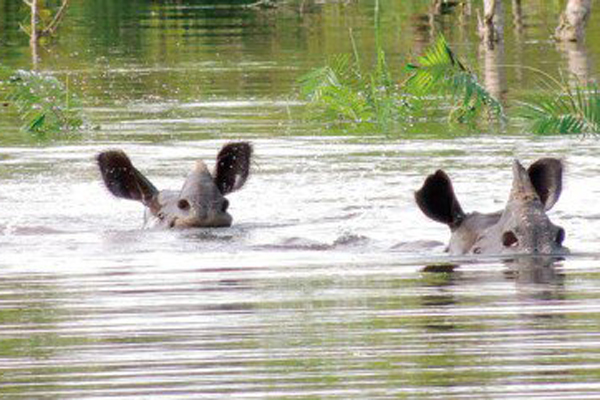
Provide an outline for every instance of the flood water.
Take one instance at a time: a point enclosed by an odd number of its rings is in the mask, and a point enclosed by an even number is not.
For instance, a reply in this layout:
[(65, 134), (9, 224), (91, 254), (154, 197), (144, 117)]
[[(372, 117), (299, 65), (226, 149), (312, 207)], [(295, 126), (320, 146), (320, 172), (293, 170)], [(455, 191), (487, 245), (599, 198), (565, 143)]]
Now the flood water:
[[(94, 129), (75, 139), (38, 142), (19, 130), (19, 121), (6, 110), (0, 116), (0, 398), (51, 399), (114, 398), (335, 399), (431, 398), (446, 399), (515, 398), (571, 399), (600, 398), (600, 213), (596, 206), (600, 193), (600, 142), (594, 137), (537, 137), (512, 128), (504, 133), (449, 134), (444, 120), (416, 126), (415, 132), (370, 133), (332, 130), (299, 117), (303, 105), (296, 96), (296, 77), (323, 63), (327, 56), (350, 49), (347, 28), (354, 27), (361, 49), (372, 45), (372, 3), (303, 3), (263, 11), (189, 1), (123, 2), (116, 0), (73, 3), (57, 42), (42, 52), (39, 68), (70, 79), (79, 90)], [(571, 255), (559, 260), (524, 258), (510, 262), (492, 257), (451, 258), (443, 252), (450, 231), (422, 215), (412, 197), (427, 175), (442, 167), (451, 176), (464, 210), (494, 211), (503, 207), (511, 186), (511, 160), (518, 158), (527, 164), (546, 156), (561, 157), (566, 165), (563, 194), (549, 216), (566, 230)], [(179, 188), (197, 158), (212, 166), (219, 147), (232, 140), (250, 140), (256, 149), (251, 176), (243, 190), (229, 195), (232, 228), (167, 231), (143, 229), (142, 205), (113, 198), (102, 185), (93, 157), (107, 148), (122, 148), (158, 188)], [(532, 1), (525, 6), (527, 24), (520, 33), (508, 26), (504, 65), (527, 62), (546, 71), (575, 68), (588, 76), (597, 76), (599, 13), (592, 16), (586, 47), (562, 49), (548, 39), (559, 9)], [(399, 60), (429, 43), (432, 33), (422, 26), (429, 6), (420, 1), (384, 2), (382, 19), (391, 60)], [(31, 68), (31, 56), (12, 1), (0, 0), (0, 61), (13, 67)], [(482, 69), (486, 61), (474, 33), (475, 17), (453, 14), (440, 16), (438, 23), (451, 43)], [(506, 69), (504, 97), (535, 89), (526, 75)]]

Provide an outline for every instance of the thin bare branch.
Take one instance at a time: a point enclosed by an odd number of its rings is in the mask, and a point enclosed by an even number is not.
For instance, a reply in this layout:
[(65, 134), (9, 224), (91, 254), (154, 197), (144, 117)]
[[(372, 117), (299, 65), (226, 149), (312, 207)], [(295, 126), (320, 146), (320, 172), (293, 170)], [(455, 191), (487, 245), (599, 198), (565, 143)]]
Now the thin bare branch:
[(20, 30), (21, 30), (30, 37), (31, 37), (31, 33), (29, 29), (24, 25), (21, 23), (19, 23), (19, 26)]
[(53, 34), (57, 29), (66, 11), (69, 1), (70, 0), (63, 0), (63, 2), (61, 6), (55, 15), (54, 19), (51, 22), (40, 34), (42, 36), (48, 36)]
[(39, 37), (38, 35), (39, 33), (37, 25), (39, 20), (38, 15), (38, 4), (37, 0), (31, 0), (30, 6), (31, 8), (31, 16), (30, 20), (31, 26), (30, 43), (33, 47), (33, 45), (37, 44)]
[(271, 8), (276, 7), (276, 4), (271, 0), (257, 0), (259, 1), (242, 6), (245, 8), (257, 8), (262, 7)]

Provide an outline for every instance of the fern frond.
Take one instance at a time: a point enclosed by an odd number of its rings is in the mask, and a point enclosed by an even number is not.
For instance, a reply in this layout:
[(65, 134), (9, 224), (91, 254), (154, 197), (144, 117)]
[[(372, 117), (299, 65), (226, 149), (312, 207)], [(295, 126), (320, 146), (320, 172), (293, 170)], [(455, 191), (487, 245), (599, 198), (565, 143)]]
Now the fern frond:
[(578, 85), (572, 89), (565, 85), (564, 93), (557, 94), (550, 90), (532, 97), (529, 101), (520, 102), (519, 113), (529, 124), (529, 128), (533, 133), (545, 135), (550, 134), (600, 134), (600, 92), (596, 84), (592, 83), (584, 85)]
[(440, 95), (449, 95), (460, 100), (459, 108), (466, 110), (478, 110), (484, 107), (489, 108), (497, 118), (503, 120), (505, 117), (502, 105), (488, 90), (479, 83), (476, 75), (467, 69), (451, 49), (443, 36), (440, 36), (434, 44), (421, 56), (417, 57), (418, 64), (409, 64), (405, 67), (411, 75), (404, 84), (407, 91), (417, 96)]
[(374, 69), (368, 73), (363, 72), (359, 63), (359, 59), (356, 55), (344, 54), (332, 58), (328, 65), (314, 70), (306, 74), (299, 79), (300, 88), (302, 96), (308, 100), (310, 109), (318, 111), (322, 118), (342, 123), (351, 123), (355, 125), (374, 124), (383, 129), (403, 117), (403, 113), (398, 110), (405, 107), (405, 102), (399, 101), (401, 94), (391, 75), (382, 49), (377, 49), (377, 63)]
[(302, 76), (298, 80), (300, 86), (302, 95), (312, 101), (318, 101), (321, 97), (321, 92), (323, 88), (333, 86), (337, 87), (346, 86), (357, 88), (361, 86), (359, 73), (358, 75), (356, 71), (356, 67), (353, 63), (349, 54), (342, 54), (334, 56), (328, 65), (314, 70)]
[(436, 42), (431, 47), (427, 49), (423, 55), (417, 57), (418, 64), (407, 64), (406, 68), (411, 74), (405, 85), (408, 90), (417, 95), (428, 95), (437, 86), (442, 84), (445, 78), (454, 76), (458, 72), (463, 72), (468, 70), (458, 61), (449, 47), (444, 37), (440, 36)]

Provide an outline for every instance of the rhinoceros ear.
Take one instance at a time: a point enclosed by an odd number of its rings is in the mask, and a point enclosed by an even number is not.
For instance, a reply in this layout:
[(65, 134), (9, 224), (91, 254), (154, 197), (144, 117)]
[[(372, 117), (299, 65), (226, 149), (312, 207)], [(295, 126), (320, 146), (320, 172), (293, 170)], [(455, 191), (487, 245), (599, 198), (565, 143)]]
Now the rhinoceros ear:
[(563, 166), (562, 161), (554, 158), (541, 158), (530, 166), (527, 171), (531, 182), (544, 206), (545, 210), (550, 210), (559, 199), (562, 189), (562, 182)]
[(134, 167), (126, 154), (120, 150), (110, 150), (98, 154), (96, 158), (104, 183), (108, 190), (116, 197), (132, 200), (141, 201), (145, 206), (150, 206), (152, 199), (159, 192), (146, 177)]
[(444, 171), (438, 170), (434, 174), (427, 177), (422, 187), (415, 194), (416, 203), (426, 216), (436, 221), (449, 225), (451, 229), (457, 228), (465, 217), (465, 215), (455, 195), (450, 178)]
[(230, 193), (239, 189), (245, 184), (250, 172), (250, 164), (253, 150), (251, 144), (246, 142), (236, 142), (225, 145), (220, 151), (217, 156), (214, 176), (214, 180), (216, 185), (223, 195)]

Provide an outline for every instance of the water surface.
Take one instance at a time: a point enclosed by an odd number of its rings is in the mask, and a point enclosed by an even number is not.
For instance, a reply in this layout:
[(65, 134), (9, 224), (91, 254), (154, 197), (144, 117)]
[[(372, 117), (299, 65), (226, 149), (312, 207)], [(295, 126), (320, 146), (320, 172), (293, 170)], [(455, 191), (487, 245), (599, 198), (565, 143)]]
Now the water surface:
[[(82, 89), (87, 114), (99, 128), (75, 139), (39, 143), (19, 131), (14, 116), (4, 113), (0, 119), (0, 391), (6, 398), (225, 398), (330, 399), (427, 398), (451, 399), (510, 398), (579, 399), (600, 397), (600, 285), (596, 199), (600, 196), (600, 146), (595, 138), (538, 138), (527, 134), (479, 132), (468, 136), (450, 136), (444, 121), (434, 121), (409, 135), (402, 129), (387, 135), (333, 131), (297, 118), (302, 106), (294, 94), (296, 76), (322, 63), (326, 55), (349, 48), (347, 27), (353, 27), (363, 48), (371, 45), (372, 4), (324, 4), (259, 11), (194, 2), (89, 2), (74, 4), (58, 41), (42, 59), (40, 68), (71, 79)], [(417, 210), (412, 197), (427, 175), (442, 167), (449, 173), (465, 210), (494, 211), (503, 207), (510, 189), (512, 159), (517, 158), (527, 164), (545, 155), (564, 158), (566, 165), (564, 193), (549, 217), (565, 229), (572, 254), (563, 260), (521, 259), (512, 263), (494, 258), (450, 258), (443, 253), (448, 228), (427, 219)], [(178, 188), (197, 158), (211, 165), (220, 146), (231, 140), (252, 140), (255, 150), (252, 175), (244, 189), (229, 196), (232, 228), (171, 231), (144, 230), (141, 204), (116, 200), (102, 187), (93, 157), (101, 150), (121, 147), (158, 188)], [(554, 9), (531, 2), (523, 38), (506, 46), (507, 64), (525, 58), (541, 68), (569, 67), (565, 53), (547, 40), (547, 30), (555, 23)], [(419, 25), (428, 8), (413, 1), (387, 7), (382, 19), (392, 61), (434, 36)], [(0, 54), (4, 63), (24, 69), (31, 65), (26, 41), (16, 33), (14, 14), (4, 14)], [(458, 16), (439, 16), (442, 30), (481, 67), (472, 16), (464, 26), (456, 23)], [(507, 68), (508, 98), (518, 91), (534, 90), (527, 77)], [(585, 49), (590, 75), (598, 44), (590, 39)], [(3, 11), (14, 6), (0, 1)]]

